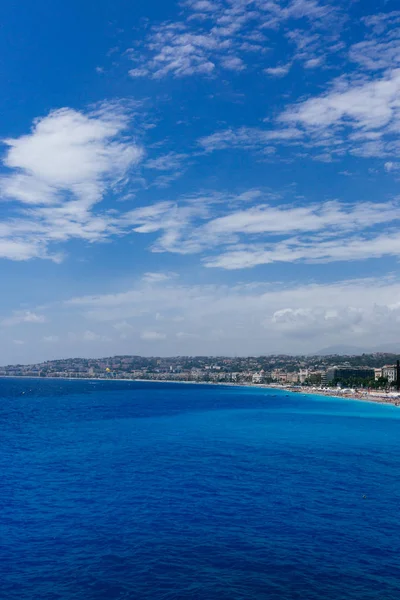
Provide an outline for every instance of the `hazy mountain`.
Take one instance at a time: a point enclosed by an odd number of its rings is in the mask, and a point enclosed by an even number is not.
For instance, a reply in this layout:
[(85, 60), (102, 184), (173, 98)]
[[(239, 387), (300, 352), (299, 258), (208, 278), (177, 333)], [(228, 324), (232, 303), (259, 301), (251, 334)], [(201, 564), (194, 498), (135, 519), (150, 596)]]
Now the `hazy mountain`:
[(364, 353), (369, 353), (374, 351), (371, 350), (349, 345), (333, 345), (328, 347), (327, 347), (320, 350), (315, 353), (316, 356), (340, 355), (346, 355), (350, 356), (355, 355), (360, 355)]
[(400, 354), (400, 343), (391, 343), (383, 344), (379, 346), (371, 348), (363, 348), (355, 346), (347, 345), (334, 345), (324, 348), (320, 350), (315, 353), (316, 356), (343, 355), (341, 356), (358, 356), (364, 354), (383, 353), (392, 354)]
[(396, 343), (391, 343), (385, 344), (375, 348), (373, 352), (389, 353), (400, 354), (400, 342), (394, 342)]

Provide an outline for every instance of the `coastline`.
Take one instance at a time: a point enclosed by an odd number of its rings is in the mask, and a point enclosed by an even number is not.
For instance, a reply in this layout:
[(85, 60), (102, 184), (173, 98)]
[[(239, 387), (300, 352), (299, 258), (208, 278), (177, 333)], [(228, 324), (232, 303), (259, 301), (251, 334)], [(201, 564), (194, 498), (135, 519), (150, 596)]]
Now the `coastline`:
[(287, 391), (294, 393), (299, 393), (317, 396), (323, 396), (333, 398), (344, 399), (393, 405), (393, 406), (400, 407), (400, 393), (392, 392), (387, 393), (380, 391), (360, 391), (356, 390), (349, 392), (344, 392), (340, 393), (336, 390), (332, 389), (324, 389), (305, 387), (294, 389), (288, 386), (283, 388)]
[[(128, 381), (145, 382), (152, 383), (152, 382), (175, 383), (202, 385), (217, 385), (235, 387), (246, 387), (254, 389), (273, 389), (278, 391), (303, 394), (333, 398), (373, 402), (381, 404), (388, 404), (400, 407), (400, 393), (391, 392), (387, 393), (381, 392), (364, 392), (359, 391), (345, 392), (340, 393), (334, 389), (321, 389), (308, 386), (295, 387), (293, 386), (282, 386), (274, 384), (254, 384), (250, 382), (243, 383), (229, 382), (182, 381), (168, 380), (140, 379), (128, 380)], [(119, 381), (127, 381), (124, 379), (119, 379)]]
[(32, 379), (37, 380), (46, 379), (66, 381), (82, 381), (105, 382), (116, 381), (121, 382), (168, 383), (192, 385), (209, 385), (231, 387), (246, 387), (254, 389), (267, 389), (296, 394), (303, 394), (315, 396), (324, 396), (330, 398), (344, 399), (392, 405), (400, 408), (400, 392), (364, 391), (353, 390), (340, 392), (335, 389), (324, 389), (307, 386), (285, 386), (273, 384), (256, 384), (249, 382), (244, 383), (230, 382), (189, 381), (182, 381), (163, 379), (147, 379), (107, 378), (85, 377), (49, 377), (43, 378), (31, 376), (27, 377), (19, 375), (11, 376), (1, 375), (0, 379)]

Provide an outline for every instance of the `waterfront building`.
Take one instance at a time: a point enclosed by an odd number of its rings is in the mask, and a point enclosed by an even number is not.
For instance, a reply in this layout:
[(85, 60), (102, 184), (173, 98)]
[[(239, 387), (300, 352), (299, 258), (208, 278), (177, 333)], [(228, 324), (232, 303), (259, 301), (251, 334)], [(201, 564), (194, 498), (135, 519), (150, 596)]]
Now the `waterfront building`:
[(383, 377), (387, 379), (389, 384), (394, 382), (397, 381), (397, 374), (396, 365), (386, 365), (381, 368), (382, 376)]
[(252, 375), (252, 383), (255, 384), (259, 384), (264, 382), (265, 380), (265, 375), (263, 370), (259, 371), (261, 372), (257, 372)]
[(329, 383), (335, 380), (365, 379), (366, 381), (375, 377), (375, 372), (373, 368), (363, 367), (341, 367), (335, 366), (327, 369), (326, 374), (327, 382)]
[(299, 378), (299, 382), (302, 384), (308, 379), (309, 371), (307, 368), (302, 369), (302, 367), (299, 371), (298, 378)]

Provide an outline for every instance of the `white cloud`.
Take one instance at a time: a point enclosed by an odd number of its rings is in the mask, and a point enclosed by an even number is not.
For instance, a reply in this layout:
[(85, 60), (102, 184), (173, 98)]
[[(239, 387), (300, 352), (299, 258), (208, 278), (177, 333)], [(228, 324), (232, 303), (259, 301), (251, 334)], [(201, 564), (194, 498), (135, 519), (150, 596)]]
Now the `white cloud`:
[(264, 72), (269, 75), (273, 77), (278, 77), (278, 78), (286, 76), (289, 72), (291, 68), (291, 63), (286, 63), (286, 64), (274, 67), (270, 67), (265, 69)]
[(390, 172), (399, 170), (400, 168), (400, 163), (398, 162), (389, 161), (384, 164), (384, 168), (386, 172)]
[(311, 21), (316, 20), (324, 20), (332, 18), (336, 11), (334, 5), (326, 3), (322, 4), (314, 0), (293, 0), (288, 4), (287, 11), (291, 17), (303, 18), (306, 17)]
[[(132, 337), (136, 353), (172, 355), (180, 354), (263, 354), (273, 352), (310, 352), (324, 346), (337, 343), (350, 343), (364, 347), (397, 341), (396, 335), (400, 321), (400, 282), (397, 278), (382, 276), (378, 278), (357, 279), (333, 282), (328, 284), (268, 281), (226, 285), (220, 284), (189, 285), (175, 280), (152, 283), (139, 280), (130, 288), (103, 295), (74, 298), (53, 307), (52, 321), (58, 323), (57, 335), (70, 356), (132, 354)], [(87, 327), (87, 309), (103, 310), (94, 327)], [(31, 352), (32, 360), (37, 360), (38, 347), (31, 337), (24, 356)], [(136, 320), (130, 316), (133, 308), (139, 316)], [(77, 333), (68, 333), (73, 324)], [(163, 315), (162, 323), (157, 318), (157, 313)]]
[(360, 42), (352, 46), (349, 53), (350, 59), (358, 64), (366, 70), (377, 71), (392, 68), (400, 65), (400, 36), (396, 39), (391, 39), (380, 42), (375, 39)]
[(93, 332), (89, 330), (88, 330), (84, 332), (83, 337), (83, 341), (93, 342), (94, 341), (98, 341), (102, 340), (102, 336)]
[(168, 273), (160, 272), (148, 272), (146, 273), (145, 273), (142, 279), (145, 282), (153, 284), (161, 282), (167, 281), (177, 276), (177, 274), (173, 272), (166, 272)]
[(44, 323), (46, 320), (45, 316), (29, 310), (24, 311), (14, 311), (13, 316), (3, 319), (0, 323), (1, 325), (6, 326), (12, 326), (17, 325), (23, 323)]
[[(381, 42), (371, 33), (371, 38), (350, 46), (349, 56), (352, 61), (359, 63), (361, 70), (335, 78), (324, 93), (290, 105), (274, 120), (266, 119), (266, 128), (251, 127), (228, 128), (203, 137), (198, 142), (207, 152), (236, 148), (274, 153), (278, 146), (302, 146), (308, 155), (317, 160), (328, 162), (334, 158), (341, 159), (347, 153), (366, 158), (396, 158), (400, 147), (400, 105), (398, 101), (400, 90), (400, 67), (400, 44), (400, 35), (397, 28), (388, 35), (384, 29)], [(301, 58), (306, 69), (324, 66), (327, 57), (309, 49), (319, 42), (319, 34), (308, 34), (301, 30), (290, 30), (287, 35), (297, 46), (297, 53), (293, 59), (285, 64), (267, 67), (264, 72), (273, 77), (281, 77), (287, 74), (294, 59)]]
[(43, 337), (43, 341), (47, 343), (55, 343), (59, 341), (59, 337), (56, 335), (49, 335)]
[(305, 61), (304, 66), (307, 69), (313, 69), (322, 65), (324, 60), (323, 57), (313, 57), (315, 58), (311, 58)]
[(400, 68), (385, 73), (380, 79), (358, 79), (347, 81), (341, 78), (333, 82), (331, 89), (324, 94), (289, 107), (280, 117), (280, 122), (287, 126), (303, 128), (304, 132), (313, 140), (314, 146), (325, 146), (329, 152), (340, 155), (347, 151), (363, 156), (389, 156), (398, 152), (400, 124), (400, 106), (398, 100), (400, 89)]
[[(280, 351), (307, 352), (338, 342), (356, 345), (377, 344), (396, 340), (397, 326), (400, 322), (400, 282), (395, 277), (383, 277), (340, 281), (326, 284), (290, 282), (282, 283), (270, 281), (266, 283), (257, 282), (235, 285), (188, 285), (181, 282), (164, 281), (151, 285), (140, 280), (130, 289), (102, 296), (75, 298), (59, 306), (64, 322), (85, 318), (87, 308), (102, 308), (103, 314), (96, 326), (97, 335), (108, 336), (109, 326), (104, 319), (107, 310), (116, 323), (124, 323), (133, 307), (141, 316), (136, 322), (135, 331), (141, 331), (134, 343), (138, 352), (147, 353), (147, 342), (162, 342), (162, 354), (178, 354), (181, 347), (184, 353), (235, 354), (267, 353)], [(119, 338), (117, 343), (111, 340), (107, 347), (117, 353), (129, 352), (131, 341)], [(163, 313), (162, 332), (156, 317), (157, 313)], [(124, 328), (115, 327), (118, 333)]]
[(266, 130), (258, 128), (243, 127), (238, 129), (225, 129), (207, 136), (200, 138), (198, 142), (208, 153), (216, 150), (238, 148), (244, 150), (250, 150), (252, 149), (265, 151), (265, 149), (272, 146), (277, 142), (287, 142), (296, 141), (304, 135), (302, 131), (295, 127), (289, 127), (273, 130)]
[(185, 3), (189, 6), (190, 6), (193, 11), (206, 12), (212, 12), (218, 9), (218, 5), (216, 2), (212, 2), (208, 0), (190, 0)]
[[(181, 253), (196, 252), (202, 247), (197, 239), (190, 239), (189, 236), (193, 221), (197, 219), (205, 219), (209, 214), (209, 210), (207, 204), (207, 199), (198, 198), (195, 203), (192, 199), (180, 206), (174, 203), (168, 202), (158, 203), (150, 207), (143, 209), (139, 208), (129, 212), (126, 216), (126, 223), (131, 225), (136, 233), (141, 233), (143, 234), (161, 232), (160, 236), (152, 246), (153, 252), (163, 252), (168, 251)], [(185, 249), (181, 244), (184, 235), (187, 239)]]
[(113, 324), (113, 327), (119, 334), (120, 339), (127, 339), (132, 335), (135, 330), (133, 326), (125, 320), (124, 321), (118, 322)]
[(209, 55), (216, 51), (217, 47), (217, 40), (202, 34), (187, 31), (178, 24), (169, 24), (153, 29), (152, 35), (149, 41), (149, 48), (153, 54), (152, 58), (146, 66), (147, 69), (152, 72), (155, 78), (160, 78), (170, 74), (179, 77), (196, 74), (209, 75), (213, 72), (215, 65), (213, 61), (209, 59)]
[[(125, 173), (127, 168), (141, 158), (141, 151), (137, 146), (115, 140), (116, 136), (127, 127), (127, 116), (117, 108), (112, 108), (88, 115), (69, 109), (60, 109), (35, 122), (32, 132), (19, 138), (3, 140), (8, 149), (3, 163), (9, 168), (18, 170), (17, 176), (20, 186), (27, 193), (31, 183), (44, 186), (48, 195), (52, 194), (53, 203), (59, 203), (59, 192), (69, 192), (80, 199), (84, 195), (85, 201), (91, 203), (101, 198), (107, 179), (115, 180)], [(3, 180), (5, 184), (14, 181), (15, 175), (11, 175)], [(34, 199), (37, 204), (38, 195), (35, 189)], [(25, 180), (21, 178), (20, 173), (24, 173)], [(16, 199), (22, 200), (19, 192)]]
[(326, 241), (318, 239), (304, 239), (294, 238), (266, 246), (251, 244), (238, 249), (228, 250), (215, 257), (207, 258), (204, 264), (209, 267), (217, 267), (230, 270), (249, 268), (259, 265), (277, 262), (295, 263), (299, 262), (308, 263), (317, 263), (346, 262), (364, 260), (386, 256), (400, 256), (400, 234), (396, 233), (377, 234), (370, 236), (361, 236), (357, 234), (344, 237), (335, 237)]
[[(318, 331), (320, 335), (334, 334), (341, 332), (345, 329), (354, 334), (363, 333), (363, 327), (365, 327), (366, 313), (365, 309), (350, 306), (337, 308), (333, 307), (328, 308), (324, 307), (302, 308), (287, 308), (276, 311), (271, 318), (264, 321), (264, 327), (268, 328), (273, 326), (280, 330), (283, 334), (297, 336), (308, 336), (310, 332), (316, 333)], [(370, 312), (374, 312), (373, 306)], [(368, 310), (368, 317), (370, 313)]]
[(140, 336), (141, 339), (147, 341), (156, 341), (165, 340), (167, 336), (163, 333), (155, 331), (143, 331)]
[[(248, 268), (258, 264), (265, 264), (273, 262), (323, 262), (360, 260), (387, 255), (399, 256), (398, 233), (389, 229), (389, 225), (400, 220), (400, 206), (398, 202), (376, 202), (341, 203), (337, 201), (329, 201), (316, 204), (309, 204), (303, 201), (295, 205), (260, 202), (262, 197), (253, 190), (249, 197), (246, 193), (235, 197), (227, 194), (222, 204), (219, 196), (211, 195), (207, 203), (204, 198), (182, 200), (181, 204), (164, 203), (132, 211), (128, 217), (134, 231), (141, 234), (160, 233), (150, 248), (154, 252), (169, 252), (182, 254), (207, 253), (208, 257), (204, 261), (205, 266), (229, 269)], [(235, 206), (256, 200), (257, 204), (238, 210)], [(380, 225), (384, 225), (386, 233), (375, 229)]]
[[(131, 287), (103, 295), (78, 297), (53, 306), (52, 321), (59, 323), (57, 333), (70, 356), (112, 355), (132, 353), (132, 337), (135, 341), (135, 353), (172, 355), (183, 354), (262, 354), (276, 352), (309, 352), (331, 344), (346, 343), (367, 347), (397, 341), (397, 333), (400, 322), (400, 281), (395, 276), (387, 277), (383, 275), (377, 278), (353, 279), (328, 283), (279, 282), (273, 281), (225, 285), (221, 284), (188, 285), (181, 281), (172, 280), (150, 283), (140, 279)], [(103, 310), (94, 327), (88, 327), (88, 310)], [(37, 345), (31, 337), (24, 355), (31, 351), (33, 360), (37, 357)], [(140, 317), (130, 317), (133, 308)], [(69, 333), (72, 324), (77, 333)], [(157, 314), (162, 314), (162, 321), (157, 320)]]
[(145, 68), (136, 68), (128, 70), (129, 75), (134, 78), (138, 78), (147, 76), (149, 73), (149, 71)]
[(385, 13), (380, 13), (363, 18), (362, 20), (368, 30), (364, 40), (352, 45), (349, 52), (349, 59), (360, 65), (364, 69), (374, 71), (378, 71), (382, 69), (392, 69), (400, 64), (400, 35), (399, 31), (400, 19), (400, 11)]
[(238, 57), (232, 56), (227, 56), (221, 60), (221, 65), (226, 69), (232, 71), (236, 71), (238, 72), (244, 70), (246, 67), (242, 59)]
[(25, 341), (17, 339), (14, 339), (13, 342), (16, 345), (25, 345)]
[(92, 330), (86, 330), (79, 333), (72, 332), (68, 332), (68, 340), (71, 342), (83, 342), (87, 343), (100, 342), (110, 342), (111, 338), (108, 336), (93, 332)]
[(340, 41), (340, 31), (344, 21), (340, 18), (336, 19), (335, 15), (326, 13), (324, 17), (327, 19), (332, 18), (331, 25), (327, 27), (318, 27), (318, 20), (313, 27), (301, 27), (289, 28), (285, 35), (287, 40), (294, 48), (293, 54), (290, 62), (300, 64), (306, 69), (316, 68), (322, 66), (338, 53), (343, 47), (343, 42)]
[[(386, 225), (399, 219), (399, 207), (397, 202), (345, 204), (333, 201), (316, 204), (301, 203), (296, 205), (277, 203), (278, 198), (273, 198), (273, 204), (266, 203), (260, 190), (250, 190), (237, 195), (212, 193), (189, 196), (177, 202), (166, 201), (135, 209), (119, 215), (110, 215), (105, 230), (103, 218), (93, 216), (85, 226), (73, 220), (72, 207), (67, 229), (47, 231), (48, 241), (64, 241), (70, 236), (78, 236), (89, 241), (104, 239), (105, 233), (126, 234), (130, 231), (137, 234), (159, 234), (152, 243), (150, 251), (186, 254), (211, 252), (218, 247), (218, 254), (207, 258), (204, 265), (230, 269), (243, 268), (266, 263), (280, 261), (284, 262), (350, 260), (387, 255), (398, 255), (396, 234), (390, 232), (385, 236), (376, 234), (370, 229), (380, 224)], [(0, 236), (29, 235), (33, 225), (20, 219), (15, 222), (13, 228), (7, 223), (0, 225)], [(157, 273), (144, 276), (151, 282), (172, 277), (172, 273)], [(29, 250), (22, 242), (13, 242), (24, 258), (30, 257)], [(388, 162), (385, 167), (387, 171), (395, 170), (397, 163)], [(57, 213), (61, 221), (67, 218), (64, 207)], [(277, 242), (270, 236), (286, 236)], [(323, 231), (326, 239), (322, 240), (317, 235)], [(301, 238), (292, 238), (294, 234), (301, 234)], [(236, 208), (246, 203), (246, 209)]]
[(180, 169), (182, 167), (182, 163), (189, 158), (187, 154), (181, 154), (173, 152), (169, 152), (168, 154), (162, 155), (156, 158), (152, 159), (148, 159), (145, 164), (145, 168), (152, 169), (162, 171), (167, 171)]
[(16, 239), (18, 240), (11, 239), (12, 233), (12, 227), (10, 226), (8, 236), (0, 240), (0, 258), (16, 261), (23, 261), (28, 260), (34, 257), (50, 258), (55, 262), (60, 262), (62, 255), (53, 253), (49, 256), (43, 243), (40, 239)]
[(267, 45), (268, 39), (265, 32), (272, 30), (281, 36), (283, 42), (280, 47), (284, 48), (288, 39), (291, 46), (288, 50), (289, 58), (305, 63), (309, 69), (313, 60), (322, 62), (321, 56), (328, 48), (332, 54), (335, 50), (335, 43), (340, 37), (343, 20), (338, 7), (328, 0), (319, 2), (312, 0), (254, 0), (250, 2), (241, 0), (187, 1), (181, 3), (183, 9), (180, 20), (163, 22), (152, 26), (139, 51), (131, 48), (129, 54), (134, 66), (129, 72), (132, 77), (146, 77), (161, 78), (166, 76), (183, 77), (196, 75), (213, 76), (222, 71), (242, 71), (247, 67), (248, 57), (256, 53), (272, 69)]
[(369, 26), (373, 32), (377, 35), (384, 33), (387, 29), (392, 28), (396, 29), (400, 22), (400, 11), (391, 11), (393, 12), (378, 13), (364, 17), (362, 20), (368, 28)]
[(289, 205), (272, 206), (265, 204), (252, 207), (248, 209), (235, 212), (208, 222), (205, 229), (216, 234), (231, 233), (241, 233), (252, 234), (263, 233), (282, 234), (290, 232), (311, 232), (337, 228), (344, 231), (366, 228), (376, 224), (383, 223), (393, 220), (400, 219), (400, 206), (393, 203), (371, 203), (343, 204), (336, 201), (332, 201), (324, 203), (307, 205), (298, 207)]
[(369, 130), (380, 128), (389, 124), (393, 119), (397, 119), (399, 110), (397, 99), (400, 87), (400, 70), (395, 70), (385, 75), (381, 80), (357, 82), (353, 85), (344, 83), (343, 89), (338, 89), (339, 81), (336, 89), (316, 98), (312, 98), (289, 109), (281, 116), (281, 121), (293, 124), (300, 124), (306, 127), (323, 128), (329, 126), (347, 126)]
[(0, 257), (16, 260), (26, 260), (33, 257), (50, 258), (56, 261), (61, 260), (61, 254), (52, 250), (55, 243), (75, 238), (91, 241), (100, 241), (118, 229), (116, 216), (105, 212), (96, 214), (92, 208), (102, 200), (105, 193), (119, 184), (129, 171), (142, 157), (142, 149), (126, 134), (130, 120), (120, 105), (103, 105), (87, 114), (66, 108), (55, 111), (35, 121), (31, 133), (16, 138), (3, 140), (7, 149), (2, 162), (8, 171), (0, 177), (0, 199), (13, 203), (13, 216), (3, 221), (0, 227)]

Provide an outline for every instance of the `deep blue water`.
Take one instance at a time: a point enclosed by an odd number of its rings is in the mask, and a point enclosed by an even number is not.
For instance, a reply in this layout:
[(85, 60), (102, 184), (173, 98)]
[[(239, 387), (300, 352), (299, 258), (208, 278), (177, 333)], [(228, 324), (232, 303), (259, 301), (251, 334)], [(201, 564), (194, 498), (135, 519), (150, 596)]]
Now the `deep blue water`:
[(0, 379), (0, 600), (114, 600), (127, 599), (260, 600), (400, 600), (400, 408), (248, 388), (152, 383)]

